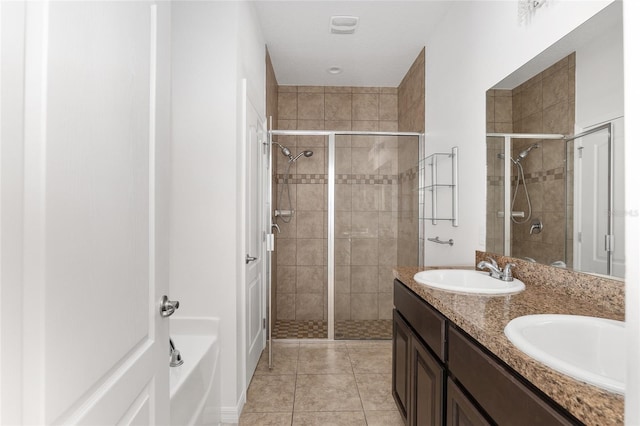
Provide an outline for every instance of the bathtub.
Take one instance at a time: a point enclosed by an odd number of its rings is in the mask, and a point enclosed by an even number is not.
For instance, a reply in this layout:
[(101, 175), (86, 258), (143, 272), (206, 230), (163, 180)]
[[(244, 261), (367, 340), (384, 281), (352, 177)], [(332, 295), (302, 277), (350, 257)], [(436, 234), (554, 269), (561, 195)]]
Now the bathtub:
[(170, 319), (170, 333), (176, 348), (180, 351), (184, 363), (177, 367), (170, 367), (170, 424), (176, 426), (181, 425), (218, 425), (220, 420), (221, 386), (220, 377), (218, 332), (219, 322), (218, 318), (208, 318), (179, 317)]

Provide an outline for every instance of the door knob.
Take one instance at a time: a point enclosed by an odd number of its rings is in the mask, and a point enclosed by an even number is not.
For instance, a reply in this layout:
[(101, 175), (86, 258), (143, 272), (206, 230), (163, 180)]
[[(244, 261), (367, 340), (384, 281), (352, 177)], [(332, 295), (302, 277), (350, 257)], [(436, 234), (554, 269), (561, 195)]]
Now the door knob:
[(179, 308), (179, 301), (170, 301), (166, 295), (165, 294), (162, 298), (160, 309), (160, 313), (162, 317), (168, 317), (172, 315), (175, 311), (175, 310)]
[(251, 256), (248, 254), (247, 253), (245, 263), (247, 264), (258, 259), (259, 258)]

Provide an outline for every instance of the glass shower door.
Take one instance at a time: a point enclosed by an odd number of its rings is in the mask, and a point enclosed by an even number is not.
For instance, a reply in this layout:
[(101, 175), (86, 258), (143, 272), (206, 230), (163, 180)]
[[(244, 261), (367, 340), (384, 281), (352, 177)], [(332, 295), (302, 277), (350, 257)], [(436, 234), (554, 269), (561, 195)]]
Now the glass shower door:
[(329, 172), (333, 177), (333, 204), (328, 207), (333, 210), (333, 256), (334, 302), (334, 339), (391, 339), (393, 268), (397, 265), (418, 265), (418, 137), (368, 134), (337, 134), (335, 138), (334, 165), (329, 167)]

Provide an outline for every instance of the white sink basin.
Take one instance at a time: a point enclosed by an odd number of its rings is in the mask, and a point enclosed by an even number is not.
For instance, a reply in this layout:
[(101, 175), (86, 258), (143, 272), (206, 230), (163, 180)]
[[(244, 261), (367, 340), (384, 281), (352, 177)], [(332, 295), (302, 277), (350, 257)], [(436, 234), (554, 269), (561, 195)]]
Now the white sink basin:
[(517, 348), (538, 361), (559, 372), (601, 388), (617, 393), (624, 394), (625, 386), (625, 333), (624, 322), (592, 317), (568, 315), (557, 315), (545, 314), (518, 317), (509, 322), (504, 330), (507, 337)]
[(509, 282), (490, 277), (487, 272), (471, 270), (453, 269), (437, 269), (420, 272), (414, 275), (414, 280), (419, 283), (424, 285), (442, 290), (455, 292), (498, 295), (516, 293), (525, 289), (524, 283), (517, 279)]

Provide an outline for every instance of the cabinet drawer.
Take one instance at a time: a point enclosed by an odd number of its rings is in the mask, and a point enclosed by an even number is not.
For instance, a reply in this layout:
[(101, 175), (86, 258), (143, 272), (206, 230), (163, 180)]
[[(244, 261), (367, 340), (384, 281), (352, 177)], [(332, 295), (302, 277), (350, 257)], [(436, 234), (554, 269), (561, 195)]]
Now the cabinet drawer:
[(497, 424), (512, 425), (539, 425), (541, 426), (582, 424), (561, 412), (535, 393), (503, 366), (483, 351), (476, 342), (472, 340), (453, 327), (449, 327), (448, 333), (449, 355), (449, 369), (451, 374), (468, 392), (484, 410)]
[(443, 363), (445, 359), (445, 318), (434, 309), (416, 295), (398, 280), (394, 280), (394, 304), (396, 308), (413, 328), (421, 339), (429, 346)]

